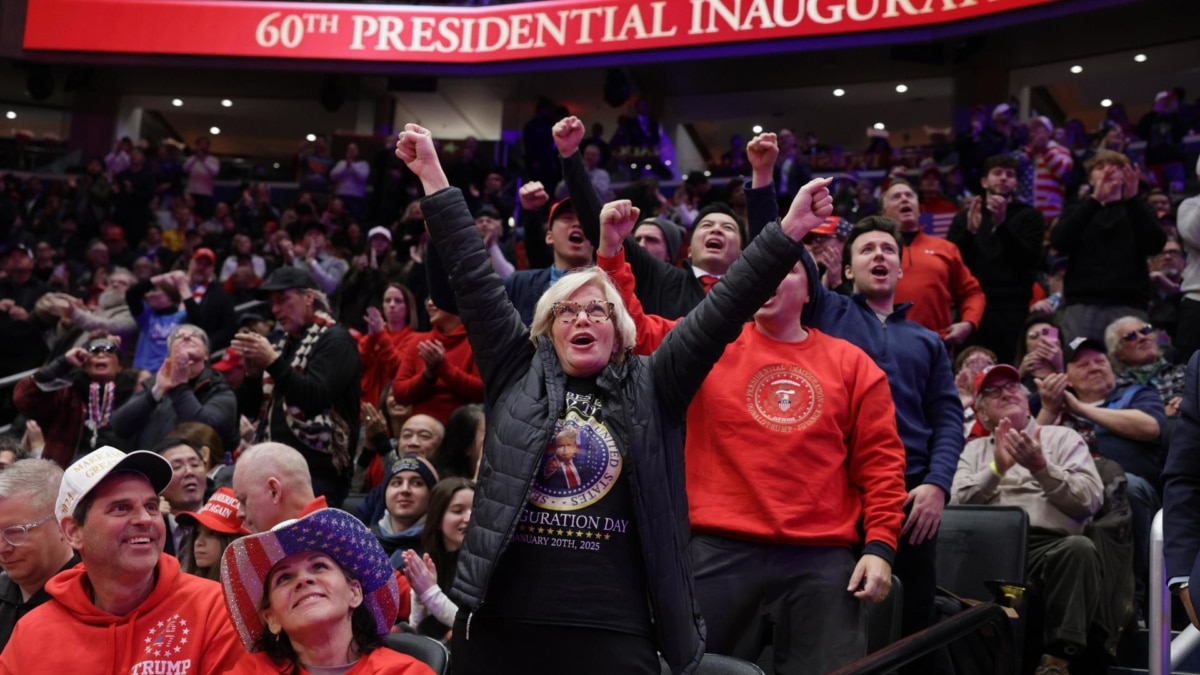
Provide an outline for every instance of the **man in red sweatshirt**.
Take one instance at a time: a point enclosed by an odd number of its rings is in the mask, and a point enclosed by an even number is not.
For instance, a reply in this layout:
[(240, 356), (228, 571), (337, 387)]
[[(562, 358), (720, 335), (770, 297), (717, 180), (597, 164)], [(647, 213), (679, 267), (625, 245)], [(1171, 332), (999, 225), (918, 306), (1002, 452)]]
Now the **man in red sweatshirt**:
[[(894, 408), (884, 372), (859, 347), (802, 326), (800, 316), (809, 294), (805, 267), (799, 262), (717, 362), (689, 407), (685, 450), (696, 596), (708, 628), (707, 651), (756, 660), (772, 627), (776, 673), (826, 673), (867, 653), (861, 602), (880, 602), (890, 590), (891, 567), (903, 518), (905, 451), (897, 433)], [(603, 212), (599, 265), (610, 273), (637, 325), (637, 351), (652, 351), (670, 320), (645, 315), (633, 291), (634, 277), (623, 256), (622, 244), (637, 217), (623, 222), (606, 216), (611, 204)], [(786, 219), (812, 217), (824, 192), (819, 180), (802, 187)]]
[(159, 509), (159, 494), (171, 483), (172, 467), (163, 457), (145, 450), (127, 454), (106, 445), (67, 467), (56, 501), (55, 516), (67, 542), (79, 553), (83, 563), (52, 578), (44, 589), (53, 599), (31, 612), (18, 623), (0, 659), (0, 674), (41, 675), (80, 672), (132, 675), (167, 672), (189, 675), (230, 672), (245, 655), (226, 611), (220, 584), (181, 572), (177, 559), (162, 552), (167, 531)]
[[(980, 325), (987, 304), (983, 289), (964, 263), (957, 246), (940, 237), (931, 236), (923, 232), (920, 221), (921, 210), (917, 195), (909, 184), (901, 180), (895, 180), (882, 195), (883, 215), (899, 223), (905, 246), (902, 252), (902, 275), (895, 289), (895, 303), (913, 302), (906, 318), (940, 334), (951, 352), (962, 344)], [(958, 316), (952, 315), (952, 308)]]

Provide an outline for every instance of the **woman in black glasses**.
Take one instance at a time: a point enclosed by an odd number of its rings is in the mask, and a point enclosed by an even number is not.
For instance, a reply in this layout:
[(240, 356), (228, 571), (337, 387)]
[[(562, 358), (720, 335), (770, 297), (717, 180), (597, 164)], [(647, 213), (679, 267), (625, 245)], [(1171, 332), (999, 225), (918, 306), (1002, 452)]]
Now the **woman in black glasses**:
[(38, 423), (45, 436), (44, 458), (53, 460), (65, 469), (78, 457), (104, 445), (124, 446), (123, 442), (113, 429), (111, 422), (114, 411), (130, 399), (138, 385), (141, 372), (135, 369), (123, 369), (119, 361), (120, 338), (105, 336), (91, 339), (81, 347), (72, 349), (17, 384), (14, 393), (14, 403), (22, 414)]
[[(450, 597), (461, 607), (453, 630), (454, 673), (633, 674), (658, 675), (660, 652), (673, 673), (693, 673), (703, 652), (702, 622), (694, 600), (690, 563), (685, 546), (689, 539), (682, 436), (688, 404), (723, 351), (802, 255), (800, 220), (813, 217), (814, 203), (787, 228), (768, 225), (708, 296), (668, 334), (652, 357), (631, 356), (636, 330), (620, 295), (603, 271), (588, 267), (561, 275), (538, 300), (531, 327), (523, 324), (492, 265), (461, 192), (449, 186), (428, 131), (410, 123), (397, 142), (397, 154), (420, 179), (427, 196), (421, 203), (435, 248), (426, 259), (432, 271), (437, 259), (444, 260), (483, 381), (489, 413), (471, 523), (459, 554), (458, 572)], [(632, 227), (639, 212), (628, 201), (606, 205), (601, 220)], [(820, 205), (827, 216), (833, 201), (823, 189)]]

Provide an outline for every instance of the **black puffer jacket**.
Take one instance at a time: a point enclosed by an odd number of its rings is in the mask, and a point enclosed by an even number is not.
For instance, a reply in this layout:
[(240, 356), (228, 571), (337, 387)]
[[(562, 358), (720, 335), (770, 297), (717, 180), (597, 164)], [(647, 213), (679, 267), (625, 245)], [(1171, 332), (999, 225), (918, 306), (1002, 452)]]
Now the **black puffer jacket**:
[[(655, 354), (608, 365), (596, 379), (610, 428), (629, 468), (657, 646), (674, 673), (692, 673), (704, 652), (703, 621), (694, 600), (692, 574), (686, 548), (690, 538), (683, 458), (683, 429), (687, 406), (714, 363), (800, 257), (803, 248), (774, 225), (765, 230), (710, 295), (669, 334)], [(549, 339), (540, 337), (536, 348), (493, 269), (459, 190), (450, 188), (426, 198), (421, 205), (441, 259), (448, 262), (451, 281), (482, 377), (490, 407), (484, 452), (471, 522), (459, 559), (457, 576), (451, 595), (462, 609), (473, 612), (486, 602), (496, 562), (509, 543), (527, 499), (538, 462), (564, 406), (566, 378)]]

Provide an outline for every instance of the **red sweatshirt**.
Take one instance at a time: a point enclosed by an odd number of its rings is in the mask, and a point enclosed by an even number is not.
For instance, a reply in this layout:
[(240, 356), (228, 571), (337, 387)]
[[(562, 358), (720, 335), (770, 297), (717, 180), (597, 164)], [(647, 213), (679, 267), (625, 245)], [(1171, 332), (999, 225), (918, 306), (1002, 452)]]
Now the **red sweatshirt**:
[[(409, 656), (401, 654), (385, 647), (381, 647), (372, 651), (360, 661), (344, 675), (433, 675), (433, 670), (427, 665)], [(230, 675), (277, 675), (293, 672), (288, 668), (283, 668), (273, 663), (265, 653), (256, 653), (247, 656), (235, 670), (230, 671)], [(309, 671), (302, 668), (298, 671), (301, 675), (309, 675)]]
[[(894, 406), (884, 373), (860, 348), (811, 329), (803, 343), (783, 343), (767, 337), (749, 323), (737, 340), (728, 346), (689, 406), (685, 452), (690, 519), (693, 531), (746, 540), (805, 545), (850, 545), (879, 542), (895, 550), (903, 518), (905, 451), (897, 432)], [(616, 284), (637, 327), (636, 354), (651, 354), (676, 321), (645, 314), (633, 291), (635, 279), (622, 251), (612, 258), (598, 257), (598, 264)], [(866, 538), (860, 538), (857, 527), (861, 515)]]
[[(897, 432), (894, 407), (885, 375), (859, 347), (811, 329), (802, 343), (777, 342), (763, 334), (749, 323), (712, 370), (689, 408), (685, 454), (692, 531), (745, 540), (806, 545), (843, 546), (880, 541), (895, 550), (903, 517), (905, 453)], [(861, 516), (866, 538), (861, 538), (857, 528)]]
[[(467, 338), (465, 327), (461, 326), (447, 334), (436, 330), (425, 333), (413, 333), (405, 343), (400, 368), (395, 377), (392, 394), (398, 403), (414, 406), (411, 414), (423, 414), (430, 415), (444, 424), (454, 410), (464, 404), (483, 402), (483, 386), (481, 377), (473, 358), (473, 352)], [(438, 368), (435, 381), (431, 382), (424, 378), (425, 363), (418, 353), (418, 342), (432, 339), (440, 340), (445, 349), (444, 359)]]
[(387, 330), (377, 335), (364, 335), (357, 341), (362, 369), (361, 402), (380, 407), (380, 398), (383, 390), (388, 383), (392, 382), (397, 375), (407, 341), (415, 332), (406, 327), (400, 331), (394, 332)]
[(219, 583), (181, 572), (176, 558), (163, 553), (157, 565), (158, 581), (148, 598), (126, 616), (116, 616), (97, 609), (90, 598), (91, 589), (86, 576), (85, 563), (54, 576), (44, 588), (54, 599), (34, 610), (19, 621), (0, 659), (0, 675), (59, 675), (83, 672), (116, 675), (138, 675), (167, 672), (182, 675), (205, 675), (229, 672), (246, 655), (227, 612)]
[(981, 286), (966, 266), (956, 245), (946, 240), (918, 233), (910, 244), (902, 249), (901, 276), (896, 289), (895, 303), (913, 302), (913, 307), (907, 312), (907, 319), (943, 335), (953, 321), (952, 307), (957, 306), (961, 321), (968, 321), (977, 329), (984, 314), (986, 299)]

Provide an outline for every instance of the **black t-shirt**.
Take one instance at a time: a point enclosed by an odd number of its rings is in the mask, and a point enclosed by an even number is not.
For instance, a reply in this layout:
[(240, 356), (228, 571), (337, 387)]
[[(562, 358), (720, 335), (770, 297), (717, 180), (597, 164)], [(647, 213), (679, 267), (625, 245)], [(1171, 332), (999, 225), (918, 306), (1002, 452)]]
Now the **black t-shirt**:
[(529, 501), (520, 516), (514, 538), (498, 562), (483, 615), (523, 621), (600, 628), (650, 636), (651, 623), (641, 546), (633, 510), (630, 480), (617, 445), (603, 421), (602, 405), (592, 380), (568, 380), (565, 410), (536, 470)]

